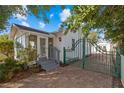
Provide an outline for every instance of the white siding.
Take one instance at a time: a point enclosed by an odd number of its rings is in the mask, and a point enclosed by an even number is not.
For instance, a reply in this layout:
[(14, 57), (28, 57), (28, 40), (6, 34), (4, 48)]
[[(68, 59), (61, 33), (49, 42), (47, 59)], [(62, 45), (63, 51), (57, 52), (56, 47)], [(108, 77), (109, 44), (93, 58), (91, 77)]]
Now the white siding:
[(103, 47), (104, 45), (106, 47), (107, 51), (110, 51), (110, 43), (106, 42), (100, 42), (102, 43), (98, 43), (98, 45)]
[[(28, 43), (28, 39), (29, 35), (36, 35), (37, 37), (37, 54), (40, 55), (40, 38), (45, 38), (46, 40), (46, 51), (45, 49), (47, 58), (48, 56), (48, 36), (50, 35), (41, 34), (43, 33), (32, 32), (25, 30), (18, 29), (18, 30), (15, 36), (14, 40), (16, 40), (17, 37), (19, 39), (17, 41), (22, 44), (24, 48), (27, 47), (29, 42)], [(17, 52), (16, 45), (14, 50), (15, 52), (15, 57), (14, 57), (16, 60)]]
[[(55, 35), (50, 35), (34, 32), (33, 32), (25, 30), (17, 29), (19, 30), (16, 35), (15, 38), (19, 37), (24, 34), (26, 34), (26, 35), (21, 37), (22, 39), (22, 41), (21, 41), (24, 47), (28, 46), (28, 37), (30, 34), (38, 36), (37, 37), (37, 54), (40, 55), (40, 38), (45, 38), (46, 40), (46, 55), (48, 58), (48, 39), (49, 37), (53, 37), (53, 42), (54, 46), (58, 48), (60, 51), (60, 61), (64, 62), (63, 61), (63, 48), (65, 47), (67, 49), (71, 49), (72, 47), (72, 39), (75, 39), (75, 42), (83, 37), (82, 33), (78, 32), (68, 32), (66, 35), (62, 32), (55, 33)], [(83, 54), (83, 43), (81, 42), (75, 49), (76, 54), (75, 57), (82, 58)], [(85, 52), (86, 55), (90, 54), (89, 42), (88, 45), (86, 41), (85, 46), (86, 44), (85, 49), (86, 47)], [(67, 55), (70, 55), (67, 57), (72, 58), (74, 54), (74, 52), (71, 52)], [(59, 41), (59, 39), (61, 36), (61, 41)], [(15, 50), (15, 54), (16, 56), (16, 52)]]
[[(63, 47), (67, 48), (65, 49), (70, 49), (72, 46), (72, 39), (75, 39), (75, 42), (83, 36), (80, 35), (82, 34), (78, 32), (72, 33), (74, 32), (69, 32), (65, 35), (61, 32), (59, 33), (57, 33), (56, 37), (54, 39), (54, 46), (56, 46), (60, 51), (60, 59), (63, 63)], [(73, 54), (74, 53), (70, 53), (70, 58)], [(59, 41), (59, 37), (61, 37), (61, 42)], [(76, 48), (76, 50), (77, 50), (77, 49)]]

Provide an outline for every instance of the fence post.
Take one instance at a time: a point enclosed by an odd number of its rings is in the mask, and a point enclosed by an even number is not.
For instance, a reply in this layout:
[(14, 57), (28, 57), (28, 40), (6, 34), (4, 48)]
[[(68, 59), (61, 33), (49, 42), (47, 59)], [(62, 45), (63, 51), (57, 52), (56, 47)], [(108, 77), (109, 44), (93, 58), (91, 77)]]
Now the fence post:
[(116, 63), (115, 68), (116, 66), (116, 73), (115, 71), (116, 74), (117, 79), (118, 77), (118, 49), (116, 49)]
[(120, 79), (122, 79), (122, 56), (121, 58), (122, 53), (122, 49), (120, 49)]
[(85, 36), (83, 39), (83, 57), (82, 61), (83, 65), (82, 67), (84, 68), (85, 64)]
[(65, 65), (66, 63), (66, 50), (64, 46), (63, 48), (63, 59)]

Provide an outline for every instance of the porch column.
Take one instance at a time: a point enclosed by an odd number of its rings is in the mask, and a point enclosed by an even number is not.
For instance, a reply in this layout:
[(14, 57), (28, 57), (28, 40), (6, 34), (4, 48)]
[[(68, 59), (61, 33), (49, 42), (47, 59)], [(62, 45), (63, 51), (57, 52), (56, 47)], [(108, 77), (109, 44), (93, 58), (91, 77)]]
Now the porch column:
[(17, 52), (16, 41), (16, 36), (14, 39), (14, 59), (17, 59)]
[(45, 41), (46, 45), (45, 48), (46, 46), (46, 55), (48, 59), (48, 47), (49, 49), (48, 42), (48, 38), (46, 38), (46, 43)]
[(28, 32), (25, 37), (25, 47), (28, 48), (29, 44), (29, 36), (30, 36)]
[(40, 38), (41, 37), (37, 36), (37, 55), (40, 55)]

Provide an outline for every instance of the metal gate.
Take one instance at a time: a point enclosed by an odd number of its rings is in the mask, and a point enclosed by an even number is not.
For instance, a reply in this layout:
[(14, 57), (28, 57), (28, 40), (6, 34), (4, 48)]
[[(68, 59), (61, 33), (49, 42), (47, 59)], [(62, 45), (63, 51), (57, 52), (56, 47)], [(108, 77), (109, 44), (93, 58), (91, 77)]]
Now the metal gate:
[(64, 64), (72, 64), (72, 63), (76, 65), (74, 66), (79, 66), (84, 69), (93, 71), (102, 73), (118, 77), (121, 77), (121, 73), (120, 75), (121, 70), (120, 69), (121, 65), (120, 50), (116, 50), (108, 51), (104, 48), (101, 48), (101, 47), (97, 45), (97, 43), (91, 40), (84, 38), (82, 39), (80, 39), (76, 41), (73, 45), (71, 49), (66, 49), (64, 46), (64, 57), (63, 61), (64, 59)]

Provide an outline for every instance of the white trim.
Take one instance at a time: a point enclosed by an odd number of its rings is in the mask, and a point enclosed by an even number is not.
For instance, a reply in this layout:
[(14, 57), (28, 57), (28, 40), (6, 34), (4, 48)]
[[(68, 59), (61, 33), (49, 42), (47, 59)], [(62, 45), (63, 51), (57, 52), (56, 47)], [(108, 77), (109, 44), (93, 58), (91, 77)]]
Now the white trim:
[(23, 30), (21, 29), (22, 32), (26, 32), (30, 34), (37, 35), (41, 36), (42, 34), (42, 37), (49, 37), (49, 33), (48, 35), (43, 33), (33, 32), (34, 31)]

